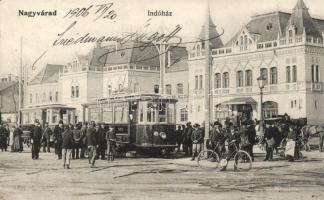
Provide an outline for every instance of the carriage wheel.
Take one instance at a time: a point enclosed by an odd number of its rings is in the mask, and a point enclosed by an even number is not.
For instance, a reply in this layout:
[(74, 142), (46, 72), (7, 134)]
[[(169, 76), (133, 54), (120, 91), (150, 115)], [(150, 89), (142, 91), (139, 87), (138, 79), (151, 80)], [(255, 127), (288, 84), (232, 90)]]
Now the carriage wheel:
[(235, 154), (234, 159), (234, 170), (237, 171), (249, 171), (252, 167), (252, 160), (250, 155), (245, 151), (240, 150)]
[(197, 158), (197, 163), (199, 167), (213, 167), (217, 168), (219, 163), (219, 157), (217, 153), (211, 150), (205, 150), (200, 152)]

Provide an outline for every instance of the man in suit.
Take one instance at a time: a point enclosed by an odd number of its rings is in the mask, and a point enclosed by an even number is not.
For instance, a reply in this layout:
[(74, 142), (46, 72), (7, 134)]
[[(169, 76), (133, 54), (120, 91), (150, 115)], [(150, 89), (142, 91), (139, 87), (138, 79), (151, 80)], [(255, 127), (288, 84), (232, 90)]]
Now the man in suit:
[(69, 169), (70, 169), (70, 162), (73, 145), (73, 135), (72, 131), (73, 129), (73, 125), (71, 124), (69, 124), (65, 129), (62, 135), (62, 141), (63, 159), (63, 167)]
[(55, 154), (58, 155), (58, 159), (62, 159), (62, 144), (63, 140), (62, 135), (64, 131), (63, 122), (64, 121), (60, 120), (58, 125), (55, 127), (54, 132), (54, 138), (55, 150)]
[(31, 133), (32, 150), (32, 159), (37, 159), (39, 158), (39, 154), (41, 142), (42, 134), (42, 129), (38, 120), (35, 120), (35, 126), (32, 132)]
[(188, 155), (192, 155), (192, 142), (191, 137), (193, 129), (191, 125), (191, 122), (189, 122), (186, 124), (187, 126), (184, 131), (183, 145), (185, 154), (186, 156)]
[(100, 156), (102, 161), (103, 160), (105, 159), (105, 153), (107, 142), (106, 143), (105, 133), (105, 129), (104, 124), (101, 124), (97, 123), (96, 127), (97, 137), (98, 135), (98, 140), (97, 157), (96, 157), (98, 160)]
[(82, 127), (80, 131), (81, 131), (81, 136), (80, 140), (81, 150), (80, 158), (83, 159), (81, 158), (85, 158), (86, 149), (87, 149), (86, 139), (86, 135), (88, 127), (88, 123), (86, 122), (85, 121), (82, 125)]
[(53, 133), (51, 129), (48, 125), (48, 122), (46, 122), (45, 125), (42, 139), (43, 143), (43, 152), (50, 152), (50, 138)]
[(89, 164), (91, 164), (91, 167), (94, 167), (96, 156), (96, 151), (98, 143), (98, 138), (97, 133), (94, 126), (95, 126), (95, 122), (91, 122), (90, 126), (87, 130), (86, 137), (86, 142), (89, 152)]

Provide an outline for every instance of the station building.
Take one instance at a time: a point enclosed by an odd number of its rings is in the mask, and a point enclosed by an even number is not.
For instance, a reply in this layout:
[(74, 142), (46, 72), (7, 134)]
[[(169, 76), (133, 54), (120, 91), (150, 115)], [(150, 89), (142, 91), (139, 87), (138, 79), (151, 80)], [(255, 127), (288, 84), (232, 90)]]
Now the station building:
[[(211, 89), (210, 93), (211, 103), (211, 120), (223, 120), (228, 117), (237, 122), (247, 119), (261, 118), (261, 111), (260, 89), (256, 79), (261, 76), (266, 79), (263, 98), (263, 116), (269, 118), (286, 113), (293, 118), (300, 118), (307, 117), (309, 124), (322, 124), (324, 120), (324, 90), (323, 86), (324, 62), (324, 19), (314, 18), (310, 15), (308, 9), (302, 0), (298, 0), (291, 13), (277, 11), (254, 16), (225, 44), (218, 35), (215, 24), (210, 17), (209, 22), (209, 30), (211, 49)], [(55, 125), (59, 119), (73, 123), (89, 120), (89, 113), (83, 105), (94, 101), (99, 98), (105, 98), (116, 94), (149, 93), (156, 93), (160, 83), (160, 55), (155, 45), (149, 45), (145, 48), (140, 48), (142, 44), (138, 42), (129, 42), (122, 45), (108, 45), (98, 44), (85, 56), (76, 56), (70, 63), (63, 65), (46, 65), (27, 85), (25, 89), (25, 99), (23, 113), (23, 123), (30, 123), (37, 118)], [(183, 124), (188, 121), (202, 123), (205, 117), (204, 94), (206, 23), (201, 29), (199, 37), (201, 41), (185, 47), (173, 47), (166, 54), (165, 59), (164, 94), (179, 98), (176, 110), (176, 120), (178, 124)], [(97, 121), (103, 121), (99, 117)]]
[[(300, 118), (307, 117), (309, 124), (319, 124), (324, 122), (324, 95), (323, 91), (324, 55), (323, 39), (324, 35), (324, 20), (311, 17), (306, 6), (302, 0), (298, 0), (291, 13), (279, 12), (274, 12), (253, 16), (250, 21), (225, 44), (216, 43), (212, 51), (211, 78), (212, 120), (224, 120), (227, 116), (238, 122), (242, 120), (260, 118), (261, 111), (260, 89), (258, 85), (257, 78), (261, 76), (266, 79), (263, 98), (263, 116), (268, 118), (287, 113), (293, 118)], [(188, 64), (189, 72), (189, 121), (201, 122), (204, 117), (204, 94), (205, 54), (203, 41), (190, 47)], [(209, 29), (214, 29), (215, 25), (211, 20)]]

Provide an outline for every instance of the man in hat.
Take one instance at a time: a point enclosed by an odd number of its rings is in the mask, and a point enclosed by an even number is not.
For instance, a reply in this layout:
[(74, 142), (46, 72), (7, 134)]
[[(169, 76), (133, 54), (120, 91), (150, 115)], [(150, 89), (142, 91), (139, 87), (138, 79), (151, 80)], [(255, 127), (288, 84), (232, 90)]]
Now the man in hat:
[(211, 131), (210, 139), (211, 141), (211, 146), (214, 150), (215, 147), (217, 147), (218, 154), (221, 155), (226, 151), (225, 146), (225, 139), (226, 139), (224, 131), (223, 131), (221, 123), (220, 124), (217, 120), (215, 123), (214, 121), (214, 125)]
[(191, 161), (194, 161), (196, 156), (200, 153), (201, 149), (201, 144), (203, 139), (203, 135), (199, 124), (195, 124), (194, 127), (194, 129), (191, 136), (192, 144), (192, 157)]
[(81, 132), (81, 136), (80, 140), (81, 150), (80, 157), (81, 159), (85, 158), (85, 153), (87, 148), (86, 139), (86, 134), (88, 127), (88, 123), (86, 122), (85, 121), (82, 125), (82, 127), (80, 131)]
[(86, 138), (86, 142), (89, 152), (89, 164), (91, 164), (91, 167), (94, 167), (96, 156), (96, 151), (98, 143), (98, 138), (97, 133), (94, 126), (95, 126), (95, 122), (91, 122), (90, 125), (91, 126), (87, 129)]
[(72, 159), (79, 159), (80, 155), (79, 157), (79, 152), (81, 145), (81, 130), (79, 130), (79, 126), (78, 124), (74, 126), (74, 130), (72, 130), (73, 134), (73, 142), (72, 155)]
[(105, 153), (107, 142), (106, 143), (105, 133), (105, 129), (104, 124), (97, 123), (96, 128), (96, 130), (98, 138), (98, 143), (97, 154), (97, 158), (98, 160), (100, 156), (102, 161), (103, 160), (105, 159)]
[(54, 134), (54, 141), (55, 149), (55, 153), (58, 157), (58, 159), (62, 159), (62, 146), (63, 140), (62, 135), (64, 131), (63, 122), (61, 119), (56, 127), (55, 125)]
[(43, 134), (42, 138), (43, 146), (43, 152), (50, 152), (50, 137), (51, 137), (53, 133), (50, 127), (49, 126), (48, 122), (45, 122), (45, 125)]
[(0, 123), (0, 147), (2, 151), (6, 151), (7, 149), (7, 139), (9, 134), (8, 134), (6, 129), (2, 123)]
[(191, 155), (192, 155), (192, 144), (191, 137), (193, 129), (191, 125), (191, 122), (189, 122), (186, 124), (186, 128), (184, 129), (183, 146), (183, 151), (184, 151), (186, 156)]
[(37, 159), (39, 158), (39, 154), (41, 142), (42, 134), (42, 129), (38, 120), (35, 120), (35, 125), (32, 132), (31, 133), (32, 152), (32, 159)]
[(62, 135), (62, 139), (63, 161), (63, 168), (71, 169), (70, 168), (70, 162), (73, 145), (73, 135), (72, 131), (73, 129), (73, 125), (71, 124), (69, 124), (65, 129)]

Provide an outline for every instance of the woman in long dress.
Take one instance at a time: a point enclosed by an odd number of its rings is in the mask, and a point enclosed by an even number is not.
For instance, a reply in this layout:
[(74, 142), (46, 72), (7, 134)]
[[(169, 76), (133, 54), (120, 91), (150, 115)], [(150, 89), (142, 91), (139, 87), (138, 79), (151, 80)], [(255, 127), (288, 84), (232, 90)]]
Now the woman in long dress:
[(20, 128), (18, 127), (14, 127), (13, 136), (14, 140), (13, 138), (13, 151), (16, 152), (22, 152), (23, 148), (22, 150), (22, 143), (21, 145), (22, 140), (21, 135), (22, 137), (22, 132)]

